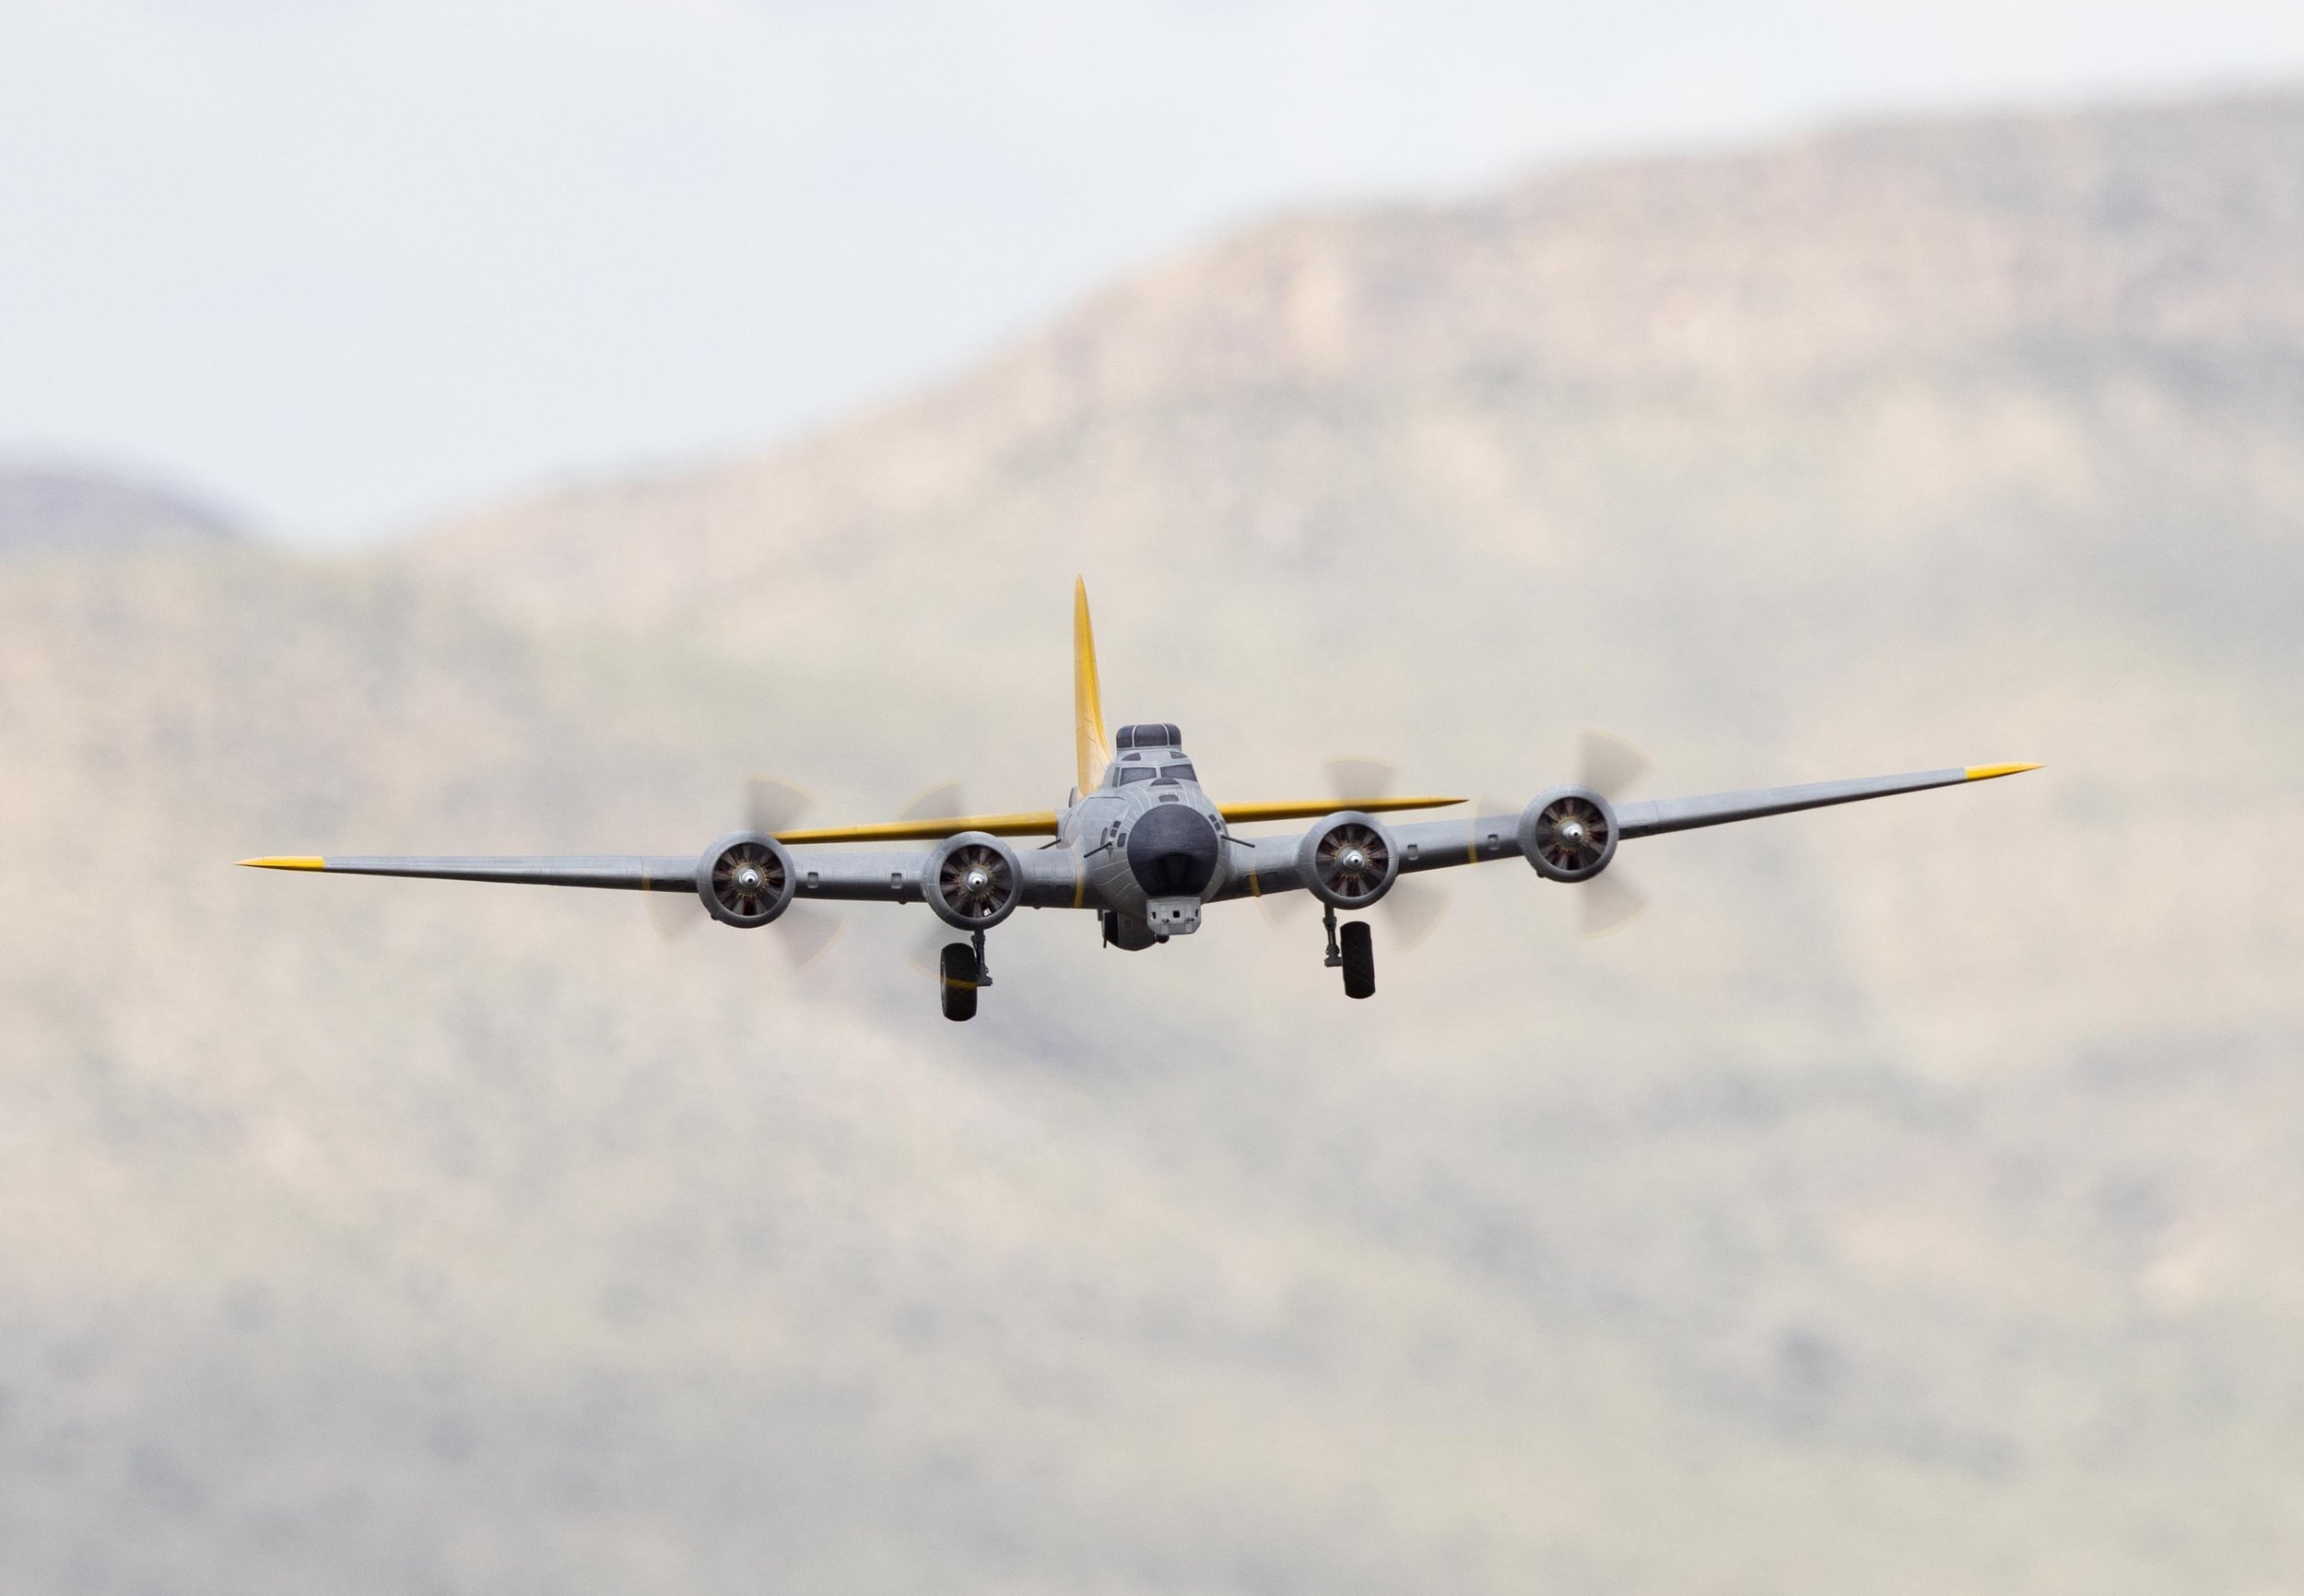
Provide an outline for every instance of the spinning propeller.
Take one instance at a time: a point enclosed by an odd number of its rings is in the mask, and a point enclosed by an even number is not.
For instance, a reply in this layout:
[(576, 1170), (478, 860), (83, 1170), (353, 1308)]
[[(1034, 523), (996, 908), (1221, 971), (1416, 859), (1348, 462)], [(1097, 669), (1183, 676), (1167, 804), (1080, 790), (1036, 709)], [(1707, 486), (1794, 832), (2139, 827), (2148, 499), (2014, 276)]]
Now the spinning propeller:
[[(712, 865), (712, 887), (719, 899), (743, 916), (759, 913), (786, 891), (783, 866), (772, 851), (755, 843), (740, 843), (725, 851)], [(791, 903), (770, 928), (795, 970), (805, 970), (819, 960), (839, 938), (846, 926), (841, 914), (820, 904)], [(756, 776), (746, 780), (744, 805), (746, 829), (771, 837), (793, 828), (815, 802), (804, 790), (776, 779)], [(678, 940), (711, 918), (695, 891), (649, 891), (641, 895), (654, 928), (667, 941)]]
[[(1605, 835), (1606, 818), (1596, 805), (1570, 797), (1550, 807), (1538, 829), (1538, 850), (1568, 870), (1587, 868), (1605, 852), (1613, 839)], [(1576, 885), (1580, 936), (1589, 939), (1609, 934), (1628, 925), (1648, 907), (1649, 897), (1625, 875), (1619, 860), (1597, 874)], [(1579, 736), (1580, 783), (1616, 805), (1647, 769), (1650, 762), (1630, 745), (1606, 733), (1587, 730)]]
[[(997, 925), (1015, 907), (1018, 879), (1005, 845), (968, 842), (941, 851), (942, 858), (932, 857), (931, 900), (938, 897), (970, 928)], [(712, 861), (711, 886), (714, 896), (736, 924), (765, 912), (784, 897), (787, 886), (784, 861), (770, 847), (739, 839)], [(968, 822), (998, 825), (1036, 821), (1033, 816), (970, 817), (960, 784), (947, 781), (918, 792), (888, 824), (847, 828), (828, 840), (868, 839), (857, 834), (905, 827), (906, 838), (938, 837), (967, 828)], [(746, 782), (744, 809), (748, 832), (779, 839), (794, 832), (814, 804), (811, 794), (780, 779), (755, 775)], [(782, 945), (797, 968), (806, 968), (829, 950), (846, 926), (843, 912), (820, 903), (788, 902), (770, 928), (783, 928)], [(645, 898), (652, 921), (666, 938), (680, 936), (711, 916), (698, 894), (684, 892), (650, 892)], [(906, 955), (914, 967), (937, 974), (941, 948), (956, 935), (955, 926), (940, 916), (919, 934)]]
[[(1369, 912), (1382, 919), (1402, 951), (1413, 949), (1428, 939), (1446, 911), (1447, 894), (1432, 884), (1399, 877)], [(1386, 863), (1375, 851), (1383, 846), (1372, 829), (1348, 825), (1336, 828), (1323, 843), (1319, 866), (1331, 879), (1357, 884), (1381, 878)], [(1391, 762), (1363, 756), (1334, 758), (1324, 766), (1331, 789), (1337, 796), (1339, 809), (1389, 796), (1398, 785), (1398, 768)], [(1311, 894), (1289, 892), (1258, 898), (1269, 920), (1277, 924), (1295, 919), (1313, 906)], [(1335, 857), (1349, 850), (1358, 855), (1340, 867)]]
[[(1569, 795), (1549, 805), (1536, 830), (1536, 850), (1546, 862), (1571, 874), (1587, 869), (1611, 852), (1607, 813), (1584, 798)], [(1005, 860), (994, 850), (978, 845), (955, 848), (943, 859), (937, 876), (945, 899), (965, 916), (973, 905), (990, 916), (1014, 889)], [(1428, 940), (1448, 910), (1450, 893), (1434, 882), (1401, 876), (1367, 912), (1383, 920), (1397, 948), (1410, 951)], [(714, 895), (739, 914), (755, 913), (783, 892), (782, 866), (771, 851), (740, 843), (714, 863)], [(1646, 909), (1649, 896), (1626, 877), (1620, 861), (1577, 883), (1578, 935), (1590, 939), (1619, 931)], [(1374, 829), (1346, 823), (1324, 839), (1316, 863), (1322, 874), (1351, 895), (1366, 890), (1389, 872), (1382, 839)], [(1578, 739), (1578, 782), (1615, 804), (1645, 771), (1649, 761), (1627, 743), (1603, 733), (1586, 730)], [(806, 969), (828, 953), (846, 927), (840, 912), (819, 904), (794, 902), (777, 920), (781, 945), (796, 969)], [(754, 775), (744, 784), (746, 829), (771, 837), (794, 830), (815, 804), (809, 792), (779, 779)], [(1398, 767), (1367, 756), (1329, 760), (1324, 768), (1339, 808), (1388, 797), (1398, 786)], [(710, 917), (695, 893), (652, 891), (642, 895), (652, 922), (667, 940), (682, 936)], [(918, 823), (970, 815), (962, 785), (949, 780), (923, 790), (899, 810), (897, 820)], [(955, 934), (951, 925), (932, 921), (908, 947), (908, 963), (927, 973), (938, 973), (941, 949)], [(1277, 923), (1295, 919), (1312, 906), (1312, 895), (1289, 892), (1258, 898), (1268, 919)], [(1482, 804), (1478, 814), (1509, 813), (1509, 806)]]
[[(954, 902), (991, 903), (1006, 886), (1000, 876), (1006, 866), (988, 849), (955, 849), (939, 872), (940, 883)], [(922, 791), (898, 812), (899, 820), (923, 820), (970, 815), (963, 787), (958, 781), (946, 781)], [(933, 918), (926, 928), (911, 938), (906, 948), (906, 961), (919, 972), (942, 979), (940, 961), (943, 947), (956, 937), (954, 929)], [(959, 862), (962, 854), (985, 854), (974, 862), (981, 881), (968, 879), (967, 867)]]
[[(1538, 829), (1538, 850), (1549, 863), (1571, 874), (1591, 868), (1609, 853), (1608, 819), (1600, 806), (1570, 795), (1549, 806)], [(1606, 869), (1575, 884), (1579, 935), (1589, 940), (1623, 929), (1647, 909), (1649, 896), (1625, 875), (1620, 862), (1610, 860)], [(1578, 782), (1615, 805), (1648, 769), (1649, 761), (1628, 743), (1606, 733), (1587, 730), (1578, 738)], [(1402, 950), (1411, 949), (1428, 939), (1448, 909), (1450, 891), (1436, 883), (1408, 876), (1398, 880), (1370, 911), (1386, 919)], [(1324, 767), (1341, 804), (1388, 795), (1397, 784), (1397, 767), (1387, 761), (1362, 756), (1333, 759)], [(1276, 924), (1311, 908), (1311, 896), (1287, 892), (1258, 900)], [(1484, 801), (1475, 807), (1478, 817), (1511, 813), (1518, 806)], [(1355, 827), (1344, 827), (1333, 835), (1340, 842)], [(1322, 850), (1322, 867), (1325, 874), (1334, 870)], [(1357, 879), (1336, 871), (1337, 879)]]

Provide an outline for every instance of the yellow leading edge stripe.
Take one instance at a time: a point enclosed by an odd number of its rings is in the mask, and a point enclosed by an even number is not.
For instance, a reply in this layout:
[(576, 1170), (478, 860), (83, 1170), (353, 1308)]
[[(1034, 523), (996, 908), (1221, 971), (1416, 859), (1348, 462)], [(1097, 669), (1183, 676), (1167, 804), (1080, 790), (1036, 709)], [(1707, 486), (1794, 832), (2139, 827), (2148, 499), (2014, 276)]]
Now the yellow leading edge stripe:
[[(777, 840), (791, 846), (876, 841), (939, 840), (967, 830), (1005, 837), (1055, 835), (1058, 816), (1052, 811), (906, 820), (777, 833)], [(1229, 804), (1217, 806), (1228, 823), (1248, 823), (1316, 817), (1348, 808), (1372, 813), (1444, 807), (1466, 802), (1453, 797), (1420, 796), (1405, 797)]]
[(1317, 817), (1340, 811), (1354, 810), (1369, 813), (1390, 812), (1451, 806), (1467, 802), (1464, 798), (1438, 796), (1417, 796), (1377, 799), (1331, 799), (1319, 801), (1231, 804), (1218, 805), (1220, 815), (1228, 823), (1249, 823)]
[(1978, 767), (1969, 767), (1965, 769), (1965, 779), (1971, 781), (1992, 779), (2037, 769), (2044, 767), (2036, 763), (2015, 763)]
[(1054, 835), (1058, 817), (1054, 811), (935, 818), (880, 823), (778, 833), (775, 839), (791, 846), (847, 842), (906, 840), (940, 840), (964, 831), (986, 832), (995, 836), (1026, 836)]

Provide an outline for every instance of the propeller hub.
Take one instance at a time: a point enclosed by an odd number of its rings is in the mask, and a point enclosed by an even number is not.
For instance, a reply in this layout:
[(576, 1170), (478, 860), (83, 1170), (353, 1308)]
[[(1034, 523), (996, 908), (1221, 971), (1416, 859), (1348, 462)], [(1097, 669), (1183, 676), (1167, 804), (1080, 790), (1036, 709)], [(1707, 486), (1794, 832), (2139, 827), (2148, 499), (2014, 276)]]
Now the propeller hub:
[(1397, 870), (1389, 837), (1372, 818), (1349, 815), (1306, 837), (1299, 863), (1307, 886), (1334, 907), (1354, 909), (1367, 907), (1381, 898)]
[(717, 840), (700, 862), (698, 886), (708, 909), (725, 923), (744, 927), (765, 925), (777, 918), (793, 897), (793, 886), (790, 860), (777, 842), (764, 835), (738, 833)]
[(1579, 882), (1598, 874), (1613, 860), (1616, 840), (1615, 816), (1606, 800), (1590, 788), (1564, 788), (1541, 792), (1523, 812), (1516, 833), (1524, 859), (1540, 874), (1554, 881)]
[(932, 852), (924, 875), (923, 894), (939, 918), (948, 924), (966, 931), (986, 929), (1002, 921), (1019, 902), (1021, 883), (1018, 863), (1004, 844), (980, 834), (963, 833)]

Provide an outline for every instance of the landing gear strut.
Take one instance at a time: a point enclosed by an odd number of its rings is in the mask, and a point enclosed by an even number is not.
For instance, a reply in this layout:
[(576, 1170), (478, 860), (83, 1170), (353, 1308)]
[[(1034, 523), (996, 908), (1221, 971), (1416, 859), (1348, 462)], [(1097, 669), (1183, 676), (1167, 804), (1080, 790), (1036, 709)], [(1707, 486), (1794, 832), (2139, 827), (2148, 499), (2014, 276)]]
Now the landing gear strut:
[(1324, 967), (1342, 969), (1346, 997), (1357, 1000), (1369, 998), (1375, 992), (1371, 932), (1366, 921), (1355, 921), (1339, 925), (1334, 906), (1328, 906), (1323, 919), (1328, 939)]
[(979, 990), (993, 985), (985, 956), (985, 936), (982, 931), (972, 933), (970, 944), (951, 943), (943, 947), (940, 959), (940, 996), (943, 1017), (959, 1023), (975, 1017)]

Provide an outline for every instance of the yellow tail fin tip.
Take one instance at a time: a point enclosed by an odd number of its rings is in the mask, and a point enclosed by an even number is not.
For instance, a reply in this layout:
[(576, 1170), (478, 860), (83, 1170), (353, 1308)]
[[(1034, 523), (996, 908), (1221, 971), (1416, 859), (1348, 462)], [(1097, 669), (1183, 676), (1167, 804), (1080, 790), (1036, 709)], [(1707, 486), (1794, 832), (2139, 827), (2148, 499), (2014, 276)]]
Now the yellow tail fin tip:
[(1111, 746), (1100, 707), (1100, 689), (1084, 577), (1076, 579), (1074, 671), (1076, 770), (1079, 792), (1084, 795), (1099, 785), (1111, 757)]

